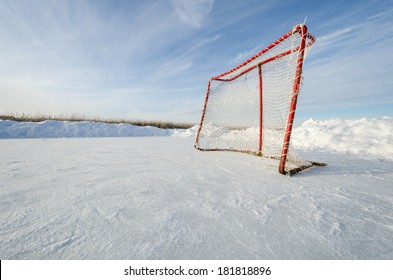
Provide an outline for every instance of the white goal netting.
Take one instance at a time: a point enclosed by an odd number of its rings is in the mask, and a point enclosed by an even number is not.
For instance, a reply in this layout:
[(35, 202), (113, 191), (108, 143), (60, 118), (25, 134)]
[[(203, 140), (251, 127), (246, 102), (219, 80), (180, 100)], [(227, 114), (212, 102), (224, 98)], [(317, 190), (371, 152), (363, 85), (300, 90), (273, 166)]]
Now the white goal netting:
[(269, 46), (242, 64), (227, 72), (212, 78), (209, 82), (204, 109), (195, 145), (199, 150), (213, 150), (236, 151), (248, 153), (271, 158), (279, 159), (283, 169), (281, 173), (286, 174), (291, 170), (313, 164), (301, 159), (294, 150), (290, 143), (290, 137), (297, 98), (300, 87), (303, 60), (315, 40), (313, 36), (307, 33), (305, 25), (299, 25)]

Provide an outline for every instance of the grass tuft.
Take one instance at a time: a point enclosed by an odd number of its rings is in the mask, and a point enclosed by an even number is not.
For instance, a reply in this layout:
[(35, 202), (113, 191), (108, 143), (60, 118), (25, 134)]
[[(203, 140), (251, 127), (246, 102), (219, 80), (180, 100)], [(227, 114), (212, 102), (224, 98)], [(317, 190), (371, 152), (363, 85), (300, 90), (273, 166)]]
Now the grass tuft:
[(40, 122), (48, 120), (65, 121), (79, 122), (84, 121), (95, 122), (99, 122), (113, 124), (122, 124), (120, 123), (130, 124), (138, 126), (152, 126), (165, 129), (186, 129), (194, 126), (194, 124), (188, 123), (179, 123), (160, 121), (137, 120), (117, 119), (109, 119), (97, 117), (88, 117), (75, 114), (69, 115), (55, 115), (57, 116), (41, 114), (31, 115), (23, 113), (22, 114), (14, 113), (8, 113), (6, 114), (0, 114), (0, 120), (9, 120), (21, 122)]

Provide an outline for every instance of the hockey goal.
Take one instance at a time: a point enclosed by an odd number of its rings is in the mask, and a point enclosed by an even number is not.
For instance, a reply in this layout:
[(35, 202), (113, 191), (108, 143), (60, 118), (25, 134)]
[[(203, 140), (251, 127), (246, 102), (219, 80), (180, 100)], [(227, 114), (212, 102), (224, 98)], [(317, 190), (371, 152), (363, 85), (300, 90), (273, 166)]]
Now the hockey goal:
[(314, 37), (308, 33), (306, 25), (300, 24), (270, 45), (240, 65), (220, 75), (214, 77), (209, 81), (202, 115), (194, 147), (203, 151), (236, 151), (280, 160), (278, 169), (281, 174), (293, 174), (319, 163), (302, 160), (291, 145), (291, 136), (298, 96), (302, 80), (302, 67), (306, 55), (315, 41)]

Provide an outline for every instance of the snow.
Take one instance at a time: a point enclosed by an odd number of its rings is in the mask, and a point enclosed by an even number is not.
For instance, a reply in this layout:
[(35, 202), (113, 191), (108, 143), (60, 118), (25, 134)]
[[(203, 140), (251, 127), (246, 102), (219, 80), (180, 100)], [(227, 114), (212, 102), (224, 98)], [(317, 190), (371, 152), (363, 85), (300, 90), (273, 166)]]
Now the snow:
[[(343, 120), (337, 119), (322, 121), (316, 121), (311, 119), (303, 123), (301, 127), (295, 129), (294, 134), (297, 148), (309, 150), (316, 150), (333, 151), (358, 155), (363, 158), (370, 158), (370, 156), (383, 159), (393, 159), (393, 118), (389, 117), (385, 117), (380, 119), (368, 119), (364, 118), (356, 120)], [(304, 142), (302, 139), (308, 139)]]
[[(36, 138), (32, 139), (0, 139), (0, 259), (393, 259), (393, 118), (386, 117), (378, 119), (307, 121), (294, 131), (294, 143), (305, 158), (328, 163), (326, 167), (315, 168), (291, 177), (280, 175), (277, 171), (277, 161), (234, 152), (202, 152), (192, 148), (197, 127), (186, 130), (162, 130), (154, 128), (138, 128), (127, 125), (105, 125), (97, 123), (69, 123), (49, 121), (41, 123), (19, 123), (0, 120), (0, 138)], [(134, 135), (139, 137), (109, 137)], [(151, 137), (150, 135), (171, 136), (167, 137)]]
[(92, 122), (86, 121), (78, 122), (58, 121), (50, 120), (39, 122), (21, 122), (6, 120), (0, 120), (0, 138), (55, 138), (88, 137), (118, 137), (141, 136), (163, 136), (169, 133), (165, 130), (149, 126), (144, 127), (126, 124), (111, 124), (99, 122)]

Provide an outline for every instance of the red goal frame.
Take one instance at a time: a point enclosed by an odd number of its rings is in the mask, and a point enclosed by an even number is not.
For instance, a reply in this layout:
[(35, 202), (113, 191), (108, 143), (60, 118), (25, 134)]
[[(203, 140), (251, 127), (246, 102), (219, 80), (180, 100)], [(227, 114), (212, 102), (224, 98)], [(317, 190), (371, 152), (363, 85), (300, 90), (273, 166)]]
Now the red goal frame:
[[(306, 47), (311, 46), (315, 41), (315, 37), (307, 32), (307, 26), (303, 24), (297, 25), (290, 31), (278, 39), (267, 47), (239, 65), (228, 71), (217, 76), (211, 78), (208, 83), (204, 105), (199, 127), (194, 145), (196, 149), (204, 151), (234, 151), (247, 153), (262, 156), (263, 138), (262, 140), (263, 120), (263, 101), (262, 86), (263, 80), (262, 65), (293, 53), (297, 52), (297, 64), (294, 79), (291, 99), (283, 142), (278, 171), (282, 174), (287, 174), (285, 167), (294, 120), (298, 96), (302, 79), (302, 70)], [(222, 149), (220, 148), (209, 149), (199, 148), (199, 139), (204, 120), (209, 97), (211, 81), (217, 80), (215, 81), (230, 82), (256, 68), (258, 68), (259, 84), (259, 100), (260, 104), (259, 109), (259, 142), (258, 153), (252, 152), (245, 150)], [(230, 78), (225, 78), (227, 75), (232, 73), (241, 68), (243, 68), (268, 51), (295, 33), (299, 33), (300, 37), (300, 44), (296, 47), (264, 60), (245, 69), (241, 72)], [(290, 171), (290, 175), (291, 175), (307, 168), (311, 166), (303, 166)], [(312, 165), (317, 163), (311, 162)]]

